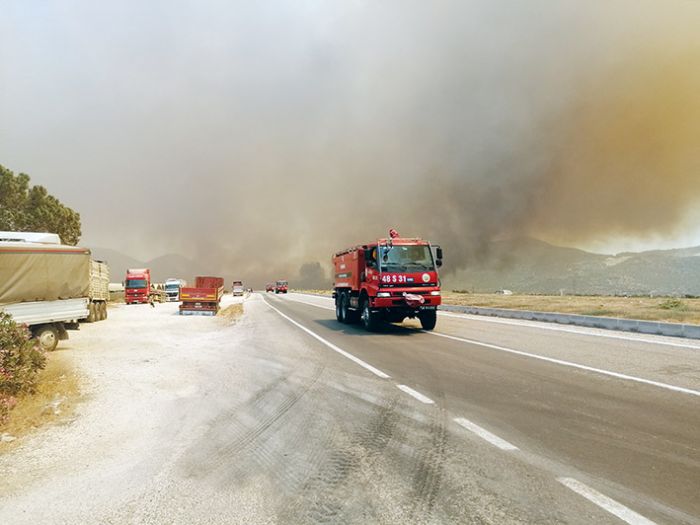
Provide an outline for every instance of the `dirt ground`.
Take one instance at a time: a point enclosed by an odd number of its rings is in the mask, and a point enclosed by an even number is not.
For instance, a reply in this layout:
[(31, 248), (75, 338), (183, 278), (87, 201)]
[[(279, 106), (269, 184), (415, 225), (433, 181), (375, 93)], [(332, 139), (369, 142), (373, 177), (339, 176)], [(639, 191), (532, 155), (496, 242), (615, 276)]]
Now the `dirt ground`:
[(47, 367), (39, 373), (37, 389), (34, 394), (22, 397), (12, 411), (8, 422), (0, 426), (0, 453), (10, 450), (20, 444), (25, 437), (46, 425), (69, 423), (73, 416), (76, 405), (81, 399), (80, 379), (79, 374), (73, 363), (67, 356), (57, 353), (52, 353), (47, 356)]
[[(580, 296), (522, 295), (478, 294), (443, 291), (443, 304), (453, 305), (540, 311), (645, 320), (695, 324), (700, 324), (700, 299), (678, 299), (663, 297), (624, 297), (602, 296)], [(305, 292), (331, 295), (331, 290), (309, 290)]]

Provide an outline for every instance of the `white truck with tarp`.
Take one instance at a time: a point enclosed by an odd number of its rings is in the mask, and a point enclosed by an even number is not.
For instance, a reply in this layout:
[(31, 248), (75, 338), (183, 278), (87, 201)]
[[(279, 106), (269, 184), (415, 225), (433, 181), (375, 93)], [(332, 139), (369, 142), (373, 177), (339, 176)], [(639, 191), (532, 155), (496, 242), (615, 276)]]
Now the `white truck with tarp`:
[(62, 245), (58, 236), (54, 234), (0, 232), (0, 311), (11, 315), (16, 322), (26, 324), (44, 349), (53, 350), (60, 340), (68, 338), (67, 329), (78, 329), (78, 321), (95, 321), (106, 317), (109, 276), (106, 264), (90, 260), (90, 251), (86, 248)]

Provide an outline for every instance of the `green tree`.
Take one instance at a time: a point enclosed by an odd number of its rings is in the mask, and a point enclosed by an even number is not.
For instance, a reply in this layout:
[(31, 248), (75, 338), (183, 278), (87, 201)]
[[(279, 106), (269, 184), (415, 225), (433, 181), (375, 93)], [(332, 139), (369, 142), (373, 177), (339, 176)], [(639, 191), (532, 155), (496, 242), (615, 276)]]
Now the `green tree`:
[(54, 197), (42, 186), (30, 186), (30, 177), (22, 173), (16, 175), (8, 169), (0, 165), (0, 230), (11, 231), (33, 231), (58, 233), (64, 243), (74, 245), (78, 243), (81, 235), (81, 225), (79, 213), (64, 205)]

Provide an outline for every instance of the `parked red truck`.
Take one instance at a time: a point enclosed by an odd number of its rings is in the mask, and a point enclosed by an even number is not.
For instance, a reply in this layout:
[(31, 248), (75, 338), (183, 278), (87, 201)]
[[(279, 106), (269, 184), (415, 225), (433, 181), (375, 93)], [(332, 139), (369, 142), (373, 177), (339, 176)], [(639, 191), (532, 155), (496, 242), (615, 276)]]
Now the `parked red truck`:
[(181, 315), (216, 315), (219, 309), (220, 301), (224, 291), (224, 279), (220, 277), (198, 276), (195, 280), (195, 286), (181, 288), (180, 293), (181, 303), (179, 307), (179, 311)]
[(442, 264), (442, 249), (421, 238), (401, 238), (393, 228), (388, 238), (357, 246), (336, 253), (333, 258), (335, 273), (334, 295), (337, 320), (344, 323), (362, 322), (367, 330), (376, 330), (382, 321), (401, 322), (407, 317), (419, 319), (424, 330), (432, 330), (436, 324), (437, 307), (441, 304), (440, 285), (438, 269)]
[(128, 269), (126, 275), (124, 287), (125, 287), (125, 300), (126, 304), (148, 303), (149, 295), (151, 292), (151, 278), (150, 269)]

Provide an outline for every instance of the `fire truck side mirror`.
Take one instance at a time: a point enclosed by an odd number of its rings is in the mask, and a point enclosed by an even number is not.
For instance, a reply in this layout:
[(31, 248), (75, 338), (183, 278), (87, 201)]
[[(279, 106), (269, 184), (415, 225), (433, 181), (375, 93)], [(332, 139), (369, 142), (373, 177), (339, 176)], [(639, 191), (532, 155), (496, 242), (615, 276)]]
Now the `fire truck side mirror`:
[(440, 267), (442, 266), (443, 252), (441, 247), (437, 246), (436, 247), (436, 264), (439, 268)]
[(441, 267), (442, 265), (442, 260), (440, 259), (436, 259), (436, 265), (437, 267)]

